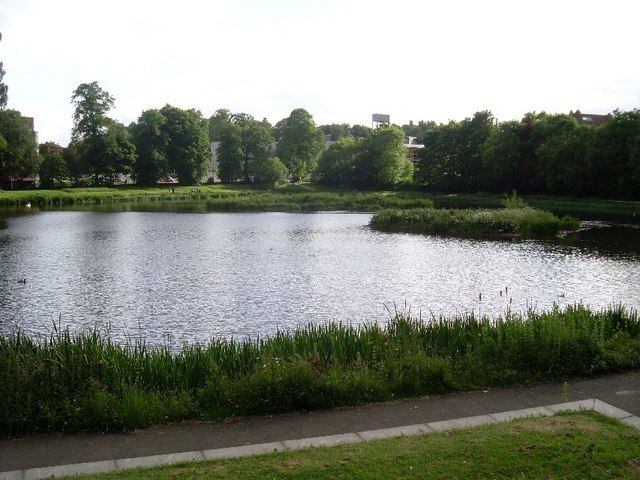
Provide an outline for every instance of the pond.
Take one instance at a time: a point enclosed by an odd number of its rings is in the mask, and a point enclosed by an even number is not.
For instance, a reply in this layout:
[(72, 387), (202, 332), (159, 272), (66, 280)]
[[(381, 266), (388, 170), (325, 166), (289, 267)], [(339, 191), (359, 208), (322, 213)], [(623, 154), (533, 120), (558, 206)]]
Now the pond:
[(640, 230), (638, 226), (591, 222), (578, 234), (555, 241), (512, 241), (476, 240), (375, 232), (368, 228), (369, 214), (327, 213), (303, 214), (279, 213), (217, 213), (34, 211), (4, 216), (0, 221), (0, 335), (10, 335), (18, 329), (35, 338), (60, 325), (73, 331), (96, 328), (121, 343), (141, 338), (151, 345), (179, 345), (208, 342), (211, 338), (243, 338), (269, 335), (311, 323), (339, 321), (355, 324), (386, 321), (397, 308), (427, 318), (443, 315), (468, 314), (498, 316), (506, 313), (583, 303), (597, 309), (620, 303), (637, 310), (640, 306)]

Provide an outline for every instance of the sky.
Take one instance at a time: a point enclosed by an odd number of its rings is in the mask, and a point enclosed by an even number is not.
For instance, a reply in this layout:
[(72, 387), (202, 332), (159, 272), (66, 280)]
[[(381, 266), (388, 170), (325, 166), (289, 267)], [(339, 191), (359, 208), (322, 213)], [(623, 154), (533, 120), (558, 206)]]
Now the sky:
[(527, 112), (567, 113), (571, 110), (601, 114), (640, 107), (640, 64), (638, 60), (640, 4), (637, 0), (539, 0), (526, 2), (514, 0), (208, 0), (2, 0), (0, 7), (0, 57), (5, 69), (4, 83), (9, 87), (8, 107), (34, 118), (40, 142), (51, 141), (67, 146), (73, 125), (71, 95), (80, 84), (94, 81), (115, 98), (115, 107), (108, 115), (126, 125), (137, 119), (143, 111), (170, 104), (183, 109), (197, 108), (205, 118), (221, 108), (277, 123), (297, 107), (307, 109), (318, 125), (336, 123), (371, 125), (372, 113), (390, 114), (392, 123), (400, 125), (421, 120), (442, 123), (471, 117), (476, 111), (489, 110), (500, 121), (519, 119)]

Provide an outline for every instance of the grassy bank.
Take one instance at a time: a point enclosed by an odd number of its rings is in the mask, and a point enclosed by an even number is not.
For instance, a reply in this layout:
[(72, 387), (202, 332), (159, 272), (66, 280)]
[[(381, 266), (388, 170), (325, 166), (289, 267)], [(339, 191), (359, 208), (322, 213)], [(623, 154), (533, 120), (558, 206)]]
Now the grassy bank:
[(111, 479), (150, 479), (154, 480), (188, 478), (231, 480), (236, 479), (293, 478), (315, 479), (320, 478), (348, 478), (353, 479), (386, 478), (436, 479), (451, 478), (501, 478), (505, 479), (536, 478), (544, 479), (563, 478), (637, 478), (640, 473), (640, 432), (628, 426), (594, 413), (560, 415), (550, 418), (532, 418), (462, 430), (333, 447), (242, 458), (132, 470), (118, 473), (78, 477), (82, 479), (106, 480)]
[[(314, 184), (286, 184), (275, 190), (267, 191), (244, 185), (208, 185), (196, 187), (165, 187), (142, 188), (133, 185), (114, 188), (97, 187), (87, 188), (68, 188), (52, 190), (0, 190), (0, 207), (9, 208), (22, 207), (28, 202), (35, 206), (55, 207), (69, 205), (88, 205), (116, 203), (139, 203), (152, 202), (156, 203), (203, 202), (213, 211), (263, 211), (267, 209), (293, 211), (333, 210), (374, 211), (384, 208), (422, 208), (434, 205), (438, 208), (496, 208), (502, 205), (505, 195), (480, 193), (470, 194), (444, 194), (434, 195), (415, 191), (369, 192), (329, 188)], [(583, 216), (612, 214), (631, 217), (640, 215), (640, 202), (585, 198), (559, 197), (527, 195), (524, 200), (532, 207)]]
[(241, 185), (235, 186), (213, 185), (214, 186), (162, 188), (137, 188), (133, 187), (111, 188), (74, 188), (54, 190), (0, 191), (0, 207), (20, 208), (29, 203), (33, 206), (50, 207), (128, 203), (161, 203), (168, 204), (198, 202), (206, 205), (208, 211), (283, 211), (302, 212), (339, 210), (346, 211), (375, 211), (385, 208), (424, 208), (434, 205), (425, 195), (415, 192), (368, 192), (346, 191), (315, 191), (312, 187), (302, 188), (294, 185), (272, 191), (259, 190)]
[[(581, 218), (602, 215), (614, 215), (624, 217), (640, 216), (640, 201), (624, 201), (593, 198), (560, 197), (540, 195), (524, 195), (523, 199), (532, 207), (577, 216)], [(481, 193), (473, 194), (449, 194), (429, 195), (437, 208), (497, 208), (501, 206), (505, 195)]]
[(15, 434), (43, 431), (73, 431), (83, 429), (106, 431), (140, 428), (155, 423), (192, 418), (221, 419), (229, 416), (324, 408), (405, 397), (610, 372), (640, 368), (640, 317), (618, 306), (598, 313), (581, 306), (507, 317), (492, 321), (471, 316), (422, 320), (399, 314), (384, 327), (374, 324), (355, 328), (344, 324), (313, 325), (291, 332), (282, 332), (270, 338), (241, 342), (218, 340), (203, 346), (189, 346), (176, 355), (165, 349), (151, 349), (142, 344), (119, 346), (97, 332), (73, 334), (58, 331), (39, 342), (19, 334), (0, 339), (0, 398), (4, 399), (0, 415), (0, 433)]
[(370, 222), (370, 226), (378, 231), (468, 236), (507, 236), (530, 237), (534, 236), (551, 237), (564, 230), (576, 230), (579, 226), (579, 221), (571, 217), (559, 218), (549, 212), (528, 207), (520, 208), (452, 210), (446, 209), (439, 210), (433, 209), (414, 209), (410, 210), (392, 209), (380, 211), (373, 216)]

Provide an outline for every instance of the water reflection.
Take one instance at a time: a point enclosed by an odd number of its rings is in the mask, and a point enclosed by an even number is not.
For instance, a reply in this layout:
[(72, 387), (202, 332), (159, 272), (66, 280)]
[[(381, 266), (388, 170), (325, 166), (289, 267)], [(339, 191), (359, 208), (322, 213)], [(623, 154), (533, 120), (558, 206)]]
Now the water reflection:
[[(240, 338), (269, 334), (312, 322), (343, 321), (351, 322), (386, 321), (394, 305), (410, 305), (413, 313), (436, 316), (470, 312), (489, 315), (583, 302), (597, 308), (620, 302), (638, 309), (640, 294), (640, 259), (637, 239), (638, 230), (613, 226), (591, 229), (556, 242), (530, 241), (487, 241), (372, 232), (366, 225), (370, 216), (362, 214), (209, 213), (203, 214), (136, 212), (56, 212), (7, 217), (7, 227), (0, 235), (0, 334), (8, 334), (18, 327), (32, 335), (42, 334), (61, 318), (63, 326), (108, 330), (116, 341), (142, 337), (152, 344), (205, 342), (214, 337)], [(16, 283), (19, 278), (28, 278), (27, 286)], [(605, 239), (603, 231), (614, 235)]]

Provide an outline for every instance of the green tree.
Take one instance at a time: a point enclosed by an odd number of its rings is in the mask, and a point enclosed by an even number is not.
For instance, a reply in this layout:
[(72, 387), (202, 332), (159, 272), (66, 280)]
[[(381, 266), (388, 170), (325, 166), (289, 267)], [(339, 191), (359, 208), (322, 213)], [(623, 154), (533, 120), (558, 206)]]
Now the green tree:
[(194, 185), (200, 182), (206, 174), (209, 168), (211, 155), (210, 148), (208, 123), (207, 119), (203, 118), (200, 112), (194, 109), (184, 110), (167, 104), (159, 112), (167, 119), (163, 127), (167, 140), (167, 147), (166, 151), (169, 167), (177, 176), (180, 183), (184, 185)]
[(418, 183), (430, 190), (440, 190), (449, 191), (455, 189), (457, 182), (456, 177), (460, 174), (457, 170), (459, 151), (459, 122), (451, 121), (447, 124), (439, 125), (428, 132), (425, 142), (425, 148), (418, 152), (418, 168), (415, 176)]
[(64, 149), (58, 144), (54, 142), (46, 142), (39, 145), (38, 148), (41, 160), (39, 171), (40, 185), (43, 188), (56, 188), (56, 182), (61, 182), (68, 177), (67, 165), (63, 157), (63, 153)]
[(79, 187), (83, 182), (83, 178), (87, 174), (88, 168), (83, 161), (86, 156), (83, 152), (84, 145), (83, 141), (73, 140), (64, 149), (62, 154), (66, 167), (69, 178), (72, 180), (74, 185)]
[(417, 176), (418, 182), (432, 189), (450, 191), (473, 191), (478, 189), (481, 183), (482, 169), (482, 149), (485, 142), (495, 129), (493, 115), (487, 111), (475, 112), (473, 118), (468, 118), (460, 122), (451, 121), (446, 125), (440, 125), (428, 130), (424, 141), (425, 147), (419, 154), (419, 164)]
[(272, 188), (285, 181), (288, 173), (287, 169), (283, 162), (277, 157), (270, 157), (264, 158), (254, 163), (252, 169), (253, 172), (252, 179), (255, 184), (263, 187)]
[(82, 146), (80, 152), (83, 162), (93, 176), (95, 185), (99, 184), (112, 173), (110, 163), (105, 157), (105, 149), (109, 143), (108, 139), (104, 138), (113, 122), (106, 114), (114, 107), (115, 99), (99, 86), (98, 82), (80, 84), (72, 94), (71, 101), (74, 106), (72, 137), (72, 141), (81, 142)]
[(324, 147), (324, 133), (316, 127), (312, 117), (306, 110), (299, 108), (292, 111), (288, 118), (283, 121), (278, 129), (279, 138), (276, 149), (277, 156), (282, 160), (287, 167), (291, 176), (295, 180), (303, 178), (314, 170), (320, 155)]
[(77, 140), (91, 139), (101, 134), (106, 132), (110, 124), (110, 120), (107, 114), (113, 107), (115, 103), (115, 99), (108, 92), (103, 90), (99, 85), (97, 81), (80, 84), (72, 94), (71, 101), (74, 106), (73, 120), (72, 139)]
[(370, 139), (366, 144), (366, 153), (360, 157), (361, 182), (366, 186), (379, 187), (392, 187), (400, 183), (411, 181), (413, 176), (413, 166), (407, 157), (407, 151), (404, 145), (405, 136), (403, 131), (397, 126), (388, 126), (375, 129)]
[(408, 125), (403, 125), (402, 128), (406, 136), (416, 137), (420, 143), (424, 143), (425, 138), (428, 131), (437, 126), (436, 122), (430, 121), (421, 121), (417, 124), (412, 123)]
[(327, 185), (340, 186), (352, 186), (358, 183), (357, 175), (358, 169), (361, 164), (360, 157), (365, 154), (366, 144), (368, 140), (365, 138), (356, 138), (352, 136), (346, 136), (341, 138), (322, 153), (313, 177), (319, 182)]
[(231, 122), (233, 114), (229, 110), (225, 109), (217, 109), (214, 113), (209, 119), (209, 140), (212, 142), (217, 142), (221, 141), (222, 135), (222, 130)]
[(220, 179), (223, 183), (232, 183), (244, 178), (244, 164), (242, 148), (242, 129), (241, 125), (228, 123), (220, 129), (219, 138), (220, 143), (216, 152), (218, 161), (217, 174)]
[(480, 148), (480, 157), (482, 166), (478, 184), (479, 189), (495, 192), (501, 192), (512, 191), (517, 188), (517, 175), (521, 149), (520, 138), (521, 123), (517, 121), (507, 121), (499, 124), (497, 128), (493, 130)]
[(604, 125), (596, 128), (592, 152), (588, 161), (590, 176), (593, 180), (595, 190), (599, 196), (613, 198), (640, 199), (640, 110), (635, 109), (627, 112), (614, 111), (609, 121)]
[(23, 177), (33, 175), (38, 171), (39, 159), (35, 134), (24, 119), (19, 111), (9, 109), (0, 111), (0, 135), (6, 141), (6, 146), (0, 150), (0, 182), (9, 185), (12, 189), (16, 187), (18, 180)]
[(354, 125), (349, 128), (347, 133), (352, 136), (358, 138), (370, 138), (373, 133), (373, 129), (370, 127), (362, 125)]
[(546, 192), (557, 194), (586, 194), (589, 189), (588, 183), (587, 158), (591, 143), (590, 134), (594, 130), (590, 127), (580, 127), (573, 116), (560, 114), (558, 115), (543, 115), (534, 125), (534, 130), (537, 136), (537, 143), (535, 152), (541, 173), (546, 185)]
[[(6, 72), (3, 67), (3, 62), (0, 62), (0, 110), (4, 110), (6, 108), (8, 100), (8, 88), (6, 84), (5, 84), (3, 80)], [(0, 149), (4, 149), (7, 145), (6, 140), (0, 132)], [(0, 35), (0, 41), (1, 39), (1, 33)]]
[(8, 100), (8, 86), (4, 83), (3, 79), (6, 72), (3, 67), (3, 62), (0, 62), (0, 110), (4, 110), (6, 108)]
[(111, 186), (120, 174), (128, 175), (133, 172), (133, 167), (136, 161), (136, 149), (129, 132), (125, 126), (118, 122), (112, 121), (105, 133), (99, 137), (99, 150), (101, 154), (101, 160), (100, 164), (101, 174)]
[(267, 162), (273, 155), (273, 137), (271, 125), (266, 121), (257, 121), (251, 115), (241, 113), (232, 115), (229, 123), (220, 130), (220, 143), (217, 153), (219, 165), (218, 174), (223, 182), (232, 182), (242, 178), (247, 184), (255, 181), (256, 167), (263, 175), (267, 164), (274, 168), (276, 164), (272, 161)]
[(169, 165), (167, 158), (167, 152), (168, 136), (164, 129), (167, 119), (158, 109), (151, 109), (142, 112), (136, 123), (130, 125), (129, 129), (131, 132), (137, 155), (137, 159), (133, 168), (136, 183), (145, 186), (153, 186), (163, 177), (167, 176), (170, 172)]
[(349, 128), (351, 127), (347, 124), (331, 124), (327, 125), (323, 125), (319, 127), (323, 132), (324, 136), (330, 136), (331, 141), (335, 142), (348, 135)]

